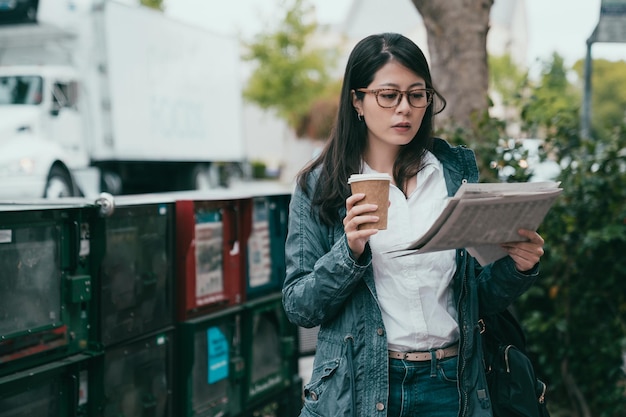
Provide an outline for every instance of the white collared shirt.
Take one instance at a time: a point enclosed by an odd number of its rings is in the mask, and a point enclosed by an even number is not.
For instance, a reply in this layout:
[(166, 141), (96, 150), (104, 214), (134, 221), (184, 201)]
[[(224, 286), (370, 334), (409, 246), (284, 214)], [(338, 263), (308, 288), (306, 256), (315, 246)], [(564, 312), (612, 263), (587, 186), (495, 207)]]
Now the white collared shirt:
[[(370, 238), (373, 268), (377, 294), (387, 335), (389, 349), (399, 351), (424, 351), (445, 346), (457, 341), (459, 337), (456, 305), (450, 284), (456, 270), (455, 251), (451, 250), (397, 257), (384, 253), (400, 244), (416, 240), (428, 230), (445, 206), (448, 196), (441, 162), (429, 151), (424, 158), (425, 167), (417, 174), (417, 187), (408, 198), (394, 184), (390, 185), (388, 227)], [(365, 163), (363, 173), (375, 172)]]

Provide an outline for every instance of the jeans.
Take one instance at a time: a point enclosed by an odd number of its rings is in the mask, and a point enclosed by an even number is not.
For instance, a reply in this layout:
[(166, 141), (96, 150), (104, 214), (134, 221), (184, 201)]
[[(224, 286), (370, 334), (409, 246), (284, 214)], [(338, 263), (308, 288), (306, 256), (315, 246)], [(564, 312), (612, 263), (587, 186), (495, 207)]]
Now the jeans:
[(457, 417), (459, 410), (459, 395), (457, 387), (457, 357), (452, 357), (441, 360), (433, 359), (432, 361), (414, 362), (396, 359), (390, 359), (389, 375), (390, 383), (388, 409), (388, 417), (413, 417), (417, 416), (432, 417)]

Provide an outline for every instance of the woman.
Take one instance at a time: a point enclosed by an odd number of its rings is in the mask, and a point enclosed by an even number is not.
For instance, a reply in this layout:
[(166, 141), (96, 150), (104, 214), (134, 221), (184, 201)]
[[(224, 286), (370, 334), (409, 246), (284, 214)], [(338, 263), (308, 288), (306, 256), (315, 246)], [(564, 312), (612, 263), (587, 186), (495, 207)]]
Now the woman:
[[(384, 252), (399, 243), (413, 241), (426, 231), (441, 211), (447, 197), (453, 195), (464, 181), (478, 182), (478, 170), (473, 152), (465, 147), (452, 147), (444, 141), (433, 137), (433, 116), (445, 106), (445, 100), (435, 91), (425, 56), (413, 42), (395, 33), (368, 36), (356, 45), (347, 62), (336, 125), (323, 152), (300, 173), (291, 202), (287, 243), (287, 274), (283, 290), (283, 304), (290, 321), (305, 328), (320, 325), (311, 381), (304, 388), (303, 416), (492, 416), (479, 343), (478, 313), (503, 310), (536, 280), (544, 240), (535, 232), (520, 230), (525, 242), (503, 244), (508, 256), (483, 268), (462, 249), (393, 258)], [(352, 173), (383, 172), (392, 176), (387, 230), (358, 230), (360, 224), (376, 221), (374, 205), (356, 205), (365, 195), (350, 195), (347, 180)]]

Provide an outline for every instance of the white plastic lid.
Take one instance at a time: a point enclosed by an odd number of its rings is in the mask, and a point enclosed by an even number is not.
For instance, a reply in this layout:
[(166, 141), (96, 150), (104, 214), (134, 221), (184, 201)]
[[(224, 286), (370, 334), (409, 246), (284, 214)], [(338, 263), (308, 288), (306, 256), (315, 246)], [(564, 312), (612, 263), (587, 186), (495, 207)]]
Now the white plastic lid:
[(375, 180), (384, 180), (391, 181), (391, 175), (384, 173), (368, 173), (364, 174), (352, 174), (348, 180), (348, 184), (360, 181)]

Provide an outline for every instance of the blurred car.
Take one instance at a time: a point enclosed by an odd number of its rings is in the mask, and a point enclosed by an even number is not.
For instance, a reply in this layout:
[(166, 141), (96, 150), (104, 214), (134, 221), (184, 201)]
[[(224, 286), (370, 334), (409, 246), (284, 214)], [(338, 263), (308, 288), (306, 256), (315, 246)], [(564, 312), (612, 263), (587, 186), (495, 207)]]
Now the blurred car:
[(0, 23), (15, 23), (30, 22), (28, 23), (36, 22), (39, 0), (0, 0)]

